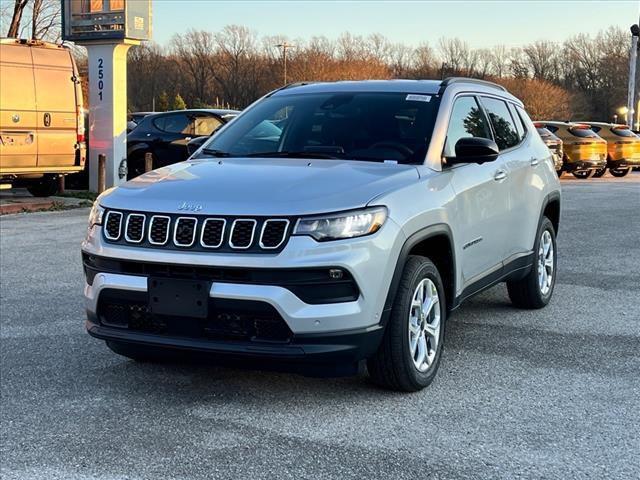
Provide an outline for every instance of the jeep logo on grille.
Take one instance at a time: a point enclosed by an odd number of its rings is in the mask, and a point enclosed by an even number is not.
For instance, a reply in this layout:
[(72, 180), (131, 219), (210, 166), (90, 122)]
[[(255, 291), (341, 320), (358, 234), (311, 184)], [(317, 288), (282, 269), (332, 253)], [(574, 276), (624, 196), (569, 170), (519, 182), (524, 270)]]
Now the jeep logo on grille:
[(201, 204), (197, 204), (185, 202), (183, 202), (178, 206), (178, 210), (183, 211), (199, 212), (203, 208)]

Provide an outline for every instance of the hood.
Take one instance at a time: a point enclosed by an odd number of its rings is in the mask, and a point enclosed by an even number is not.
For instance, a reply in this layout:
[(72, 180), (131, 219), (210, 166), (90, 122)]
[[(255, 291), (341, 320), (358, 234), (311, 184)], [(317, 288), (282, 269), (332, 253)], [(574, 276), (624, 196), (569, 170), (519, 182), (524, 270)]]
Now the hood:
[(289, 159), (229, 158), (183, 162), (150, 172), (106, 193), (100, 199), (100, 204), (106, 207), (141, 211), (171, 213), (193, 213), (219, 215), (299, 215), (346, 210), (364, 206), (375, 197), (419, 179), (418, 170), (414, 166), (357, 161)]

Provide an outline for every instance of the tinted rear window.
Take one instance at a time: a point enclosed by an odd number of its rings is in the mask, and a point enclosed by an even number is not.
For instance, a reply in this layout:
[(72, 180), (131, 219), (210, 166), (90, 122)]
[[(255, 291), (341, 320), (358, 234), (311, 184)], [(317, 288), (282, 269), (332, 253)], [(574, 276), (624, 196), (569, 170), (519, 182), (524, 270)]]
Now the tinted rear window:
[(552, 136), (552, 134), (550, 130), (546, 128), (542, 128), (538, 127), (537, 130), (538, 134), (543, 138)]
[(612, 131), (615, 135), (623, 137), (635, 137), (635, 135), (632, 131), (627, 128), (613, 128)]
[(575, 128), (570, 128), (569, 130), (571, 134), (577, 137), (584, 138), (596, 138), (597, 136), (595, 132), (588, 128), (577, 128), (573, 127)]

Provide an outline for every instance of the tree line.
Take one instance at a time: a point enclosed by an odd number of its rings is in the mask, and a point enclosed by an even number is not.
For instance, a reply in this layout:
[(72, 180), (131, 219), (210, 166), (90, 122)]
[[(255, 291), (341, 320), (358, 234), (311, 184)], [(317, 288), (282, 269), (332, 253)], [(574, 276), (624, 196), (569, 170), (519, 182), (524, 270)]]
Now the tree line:
[[(244, 26), (230, 25), (217, 32), (191, 30), (173, 36), (168, 45), (163, 47), (151, 42), (131, 48), (128, 58), (128, 107), (132, 111), (165, 110), (183, 106), (191, 108), (212, 106), (243, 108), (267, 92), (283, 85), (283, 51), (275, 45), (294, 44), (287, 51), (287, 82), (401, 78), (418, 79), (435, 79), (459, 75), (491, 80), (504, 85), (524, 102), (534, 118), (611, 120), (617, 109), (626, 104), (629, 34), (621, 28), (611, 27), (594, 34), (577, 34), (559, 43), (541, 40), (519, 47), (495, 46), (491, 48), (473, 48), (465, 40), (458, 38), (426, 39), (416, 46), (393, 42), (379, 34), (360, 36), (345, 33), (335, 39), (319, 36), (291, 41), (283, 36), (261, 36)], [(60, 0), (16, 0), (3, 3), (0, 15), (3, 25), (8, 25), (8, 35), (58, 41), (60, 37)], [(84, 77), (86, 95), (86, 55), (84, 49), (74, 48), (74, 53)]]
[(620, 28), (611, 27), (594, 35), (578, 34), (560, 43), (540, 40), (521, 47), (510, 48), (500, 45), (490, 48), (471, 48), (467, 41), (457, 38), (441, 38), (432, 43), (426, 41), (415, 47), (393, 42), (378, 33), (363, 37), (345, 33), (335, 40), (316, 35), (307, 40), (292, 41), (280, 36), (260, 36), (244, 26), (230, 25), (218, 32), (191, 30), (174, 36), (166, 47), (151, 43), (132, 48), (129, 54), (128, 71), (129, 107), (133, 110), (150, 110), (163, 97), (180, 95), (188, 107), (227, 106), (243, 108), (267, 92), (283, 85), (283, 51), (277, 47), (287, 41), (294, 46), (287, 49), (287, 82), (401, 78), (418, 79), (443, 78), (449, 76), (467, 76), (495, 81), (503, 85), (524, 101), (532, 116), (538, 118), (611, 120), (617, 108), (626, 103), (629, 35)]

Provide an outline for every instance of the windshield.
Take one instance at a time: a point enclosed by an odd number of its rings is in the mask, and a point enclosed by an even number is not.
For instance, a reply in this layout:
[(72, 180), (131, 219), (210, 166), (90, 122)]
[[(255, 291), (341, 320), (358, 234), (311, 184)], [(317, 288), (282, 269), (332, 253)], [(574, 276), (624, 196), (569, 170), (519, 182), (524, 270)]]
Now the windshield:
[(635, 134), (630, 130), (626, 127), (613, 127), (611, 131), (616, 135), (622, 137), (635, 137)]
[(268, 157), (338, 158), (343, 159), (377, 161), (392, 160), (401, 163), (423, 163), (437, 113), (437, 101), (433, 96), (402, 93), (364, 93), (326, 93), (278, 95), (264, 99), (252, 107), (222, 130), (207, 143), (199, 156)]
[(573, 135), (577, 137), (586, 138), (596, 138), (598, 137), (591, 129), (586, 127), (579, 126), (577, 127), (571, 127), (569, 128), (569, 132)]

